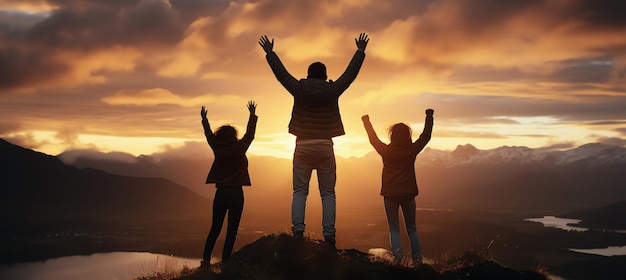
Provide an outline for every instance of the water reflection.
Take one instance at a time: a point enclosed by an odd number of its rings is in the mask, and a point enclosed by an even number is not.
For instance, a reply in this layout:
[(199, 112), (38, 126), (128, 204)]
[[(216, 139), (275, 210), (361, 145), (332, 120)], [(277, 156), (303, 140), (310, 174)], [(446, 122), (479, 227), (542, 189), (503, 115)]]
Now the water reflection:
[(185, 266), (192, 268), (199, 266), (200, 259), (196, 259), (182, 258), (158, 254), (134, 252), (115, 252), (113, 253), (107, 253), (95, 254), (87, 256), (77, 256), (63, 257), (40, 262), (34, 262), (0, 266), (0, 279), (41, 280), (67, 280), (82, 279), (107, 280), (118, 279), (122, 280), (127, 279), (134, 279), (139, 276), (146, 275), (157, 272), (166, 273), (179, 271)]
[(590, 249), (568, 249), (571, 251), (582, 253), (598, 255), (603, 256), (611, 256), (626, 255), (626, 246), (610, 246), (606, 248)]
[(570, 226), (570, 224), (577, 224), (581, 222), (581, 220), (575, 219), (571, 219), (561, 218), (553, 216), (545, 216), (542, 218), (533, 218), (525, 219), (524, 221), (536, 222), (541, 223), (546, 227), (559, 228), (568, 231), (575, 231), (582, 232), (590, 230), (586, 228)]

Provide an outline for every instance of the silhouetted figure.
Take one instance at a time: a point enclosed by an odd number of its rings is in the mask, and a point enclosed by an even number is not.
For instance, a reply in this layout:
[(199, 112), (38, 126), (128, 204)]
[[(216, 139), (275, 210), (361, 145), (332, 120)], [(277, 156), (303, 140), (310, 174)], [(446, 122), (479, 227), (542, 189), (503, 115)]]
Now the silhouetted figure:
[(221, 126), (214, 134), (206, 117), (207, 112), (203, 105), (201, 111), (202, 123), (207, 141), (214, 153), (215, 157), (214, 161), (206, 180), (206, 184), (215, 183), (217, 188), (213, 203), (212, 225), (205, 244), (201, 267), (207, 267), (210, 263), (211, 255), (217, 238), (220, 233), (227, 212), (228, 214), (228, 223), (226, 237), (221, 261), (228, 261), (232, 253), (243, 209), (244, 199), (242, 186), (251, 186), (248, 170), (248, 161), (245, 154), (254, 138), (255, 130), (258, 117), (255, 115), (256, 105), (253, 101), (249, 101), (247, 107), (250, 113), (246, 132), (242, 139), (237, 140), (237, 130), (229, 125)]
[(413, 259), (415, 263), (421, 263), (423, 259), (416, 226), (416, 207), (415, 198), (418, 194), (418, 189), (414, 164), (417, 156), (430, 140), (433, 126), (433, 116), (434, 110), (427, 108), (424, 130), (416, 141), (412, 142), (411, 130), (409, 126), (403, 123), (398, 123), (389, 128), (390, 145), (381, 142), (372, 126), (368, 114), (361, 117), (371, 144), (381, 156), (383, 161), (382, 186), (380, 194), (384, 197), (384, 203), (390, 234), (391, 250), (397, 262), (402, 259), (402, 251), (400, 238), (399, 211), (400, 207), (404, 217), (406, 229), (409, 237)]
[(365, 33), (361, 33), (358, 39), (355, 39), (357, 50), (344, 73), (335, 81), (327, 80), (326, 66), (320, 62), (313, 63), (309, 66), (307, 78), (298, 80), (288, 72), (273, 49), (274, 39), (269, 41), (267, 36), (261, 36), (259, 43), (266, 53), (266, 58), (274, 74), (278, 80), (293, 97), (294, 101), (291, 118), (289, 125), (289, 132), (297, 137), (293, 162), (292, 230), (295, 237), (303, 237), (305, 226), (304, 220), (306, 203), (312, 170), (316, 168), (322, 204), (322, 229), (325, 240), (334, 248), (335, 244), (336, 195), (335, 197), (336, 167), (332, 138), (345, 134), (339, 110), (338, 100), (341, 95), (355, 79), (365, 58), (365, 49), (369, 40)]

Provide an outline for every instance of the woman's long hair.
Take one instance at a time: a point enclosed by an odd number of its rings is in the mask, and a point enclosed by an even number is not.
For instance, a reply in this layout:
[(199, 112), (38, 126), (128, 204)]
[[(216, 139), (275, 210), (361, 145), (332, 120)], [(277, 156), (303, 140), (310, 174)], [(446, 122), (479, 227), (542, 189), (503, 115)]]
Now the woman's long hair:
[(217, 141), (223, 143), (228, 143), (235, 142), (237, 141), (238, 133), (237, 129), (235, 127), (228, 125), (224, 125), (220, 127), (219, 127), (215, 133), (216, 142)]
[(390, 145), (399, 146), (406, 146), (412, 144), (412, 132), (411, 128), (407, 125), (403, 123), (398, 123), (391, 126), (388, 130), (390, 141)]

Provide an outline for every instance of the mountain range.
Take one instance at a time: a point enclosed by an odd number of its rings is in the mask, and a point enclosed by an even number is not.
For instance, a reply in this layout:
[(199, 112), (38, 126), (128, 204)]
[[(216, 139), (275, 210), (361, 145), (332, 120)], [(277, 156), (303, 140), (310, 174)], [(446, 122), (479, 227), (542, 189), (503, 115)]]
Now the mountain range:
[[(203, 184), (213, 159), (211, 155), (192, 158), (117, 154), (112, 158), (108, 154), (73, 151), (53, 156), (20, 147), (0, 139), (1, 186), (0, 209), (3, 214), (0, 221), (5, 229), (0, 234), (0, 263), (5, 263), (114, 250), (143, 250), (159, 252), (175, 243), (177, 252), (188, 251), (190, 255), (198, 255), (210, 221), (210, 207), (214, 186)], [(467, 216), (483, 209), (523, 216), (552, 215), (583, 219), (582, 226), (623, 229), (618, 217), (624, 217), (626, 196), (625, 149), (601, 144), (588, 144), (571, 150), (552, 151), (522, 147), (502, 147), (490, 150), (481, 150), (469, 145), (463, 145), (452, 151), (427, 149), (419, 155), (415, 166), (420, 190), (417, 200), (419, 209), (469, 210)], [(288, 226), (291, 197), (291, 161), (287, 159), (249, 155), (252, 186), (245, 189), (246, 204), (245, 228), (240, 229), (241, 239), (251, 240), (261, 233), (279, 231)], [(338, 158), (337, 205), (343, 231), (365, 242), (366, 236), (361, 237), (363, 224), (381, 225), (385, 223), (381, 207), (382, 199), (379, 194), (382, 165), (380, 157), (374, 152), (360, 158)], [(319, 226), (320, 203), (314, 175), (308, 205), (307, 218), (311, 227)], [(59, 239), (48, 234), (56, 232), (78, 234), (66, 239)], [(434, 238), (425, 232), (425, 240)]]
[(151, 218), (158, 216), (176, 216), (197, 213), (208, 210), (208, 200), (182, 186), (164, 178), (143, 178), (112, 174), (105, 171), (89, 168), (80, 169), (66, 164), (56, 157), (37, 152), (14, 145), (0, 138), (0, 163), (2, 167), (0, 174), (2, 181), (0, 208), (3, 214), (0, 221), (7, 228), (2, 235), (20, 235), (46, 225), (60, 225), (67, 226), (75, 223), (94, 224), (107, 220), (120, 224), (126, 219), (131, 220)]
[[(426, 208), (474, 209), (481, 208), (518, 210), (529, 212), (557, 214), (604, 206), (626, 199), (626, 148), (596, 143), (592, 143), (568, 150), (533, 149), (527, 147), (507, 146), (482, 151), (469, 144), (461, 145), (451, 151), (446, 151), (427, 148), (418, 157), (415, 165), (420, 193), (417, 203)], [(164, 177), (184, 186), (205, 197), (212, 197), (213, 187), (204, 184), (204, 179), (213, 159), (210, 154), (197, 158), (141, 156), (135, 158), (128, 154), (125, 161), (110, 158), (105, 153), (78, 151), (64, 152), (57, 157), (78, 168), (91, 168), (128, 176), (153, 177)], [(364, 202), (381, 200), (379, 194), (382, 163), (379, 155), (372, 151), (363, 157), (337, 158), (338, 174), (337, 189), (338, 197), (360, 197), (360, 203), (347, 198), (343, 201), (350, 206)], [(278, 196), (289, 197), (291, 180), (291, 159), (253, 156), (249, 158), (253, 188), (264, 189), (250, 194), (263, 200)]]

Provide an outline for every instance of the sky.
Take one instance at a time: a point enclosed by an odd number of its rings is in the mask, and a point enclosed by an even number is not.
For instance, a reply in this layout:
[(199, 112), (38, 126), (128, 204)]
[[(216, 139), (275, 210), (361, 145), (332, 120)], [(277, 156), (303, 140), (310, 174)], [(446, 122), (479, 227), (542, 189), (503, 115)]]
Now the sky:
[(246, 101), (256, 100), (259, 119), (256, 137), (248, 153), (288, 158), (292, 156), (295, 137), (287, 133), (293, 99), (274, 78), (258, 41), (261, 34), (275, 39), (274, 49), (294, 78), (305, 78), (308, 65), (318, 60), (326, 64), (330, 80), (340, 76), (356, 50), (355, 39), (362, 31), (369, 35), (365, 61), (356, 80), (339, 100), (346, 135), (334, 138), (336, 154), (343, 157), (362, 156), (372, 151), (360, 118), (367, 113), (382, 140), (388, 142), (386, 128), (400, 121), (411, 125), (414, 139), (422, 132), (426, 108), (434, 108), (435, 125), (429, 148), (448, 150), (469, 143), (482, 150), (505, 146), (566, 149), (593, 142), (626, 146), (626, 16), (626, 2), (619, 0), (480, 0), (470, 1), (448, 0), (313, 0), (267, 0), (249, 1), (191, 0), (0, 0), (0, 139), (52, 155), (76, 149), (144, 155), (169, 153), (192, 156), (207, 147), (201, 125), (200, 109), (204, 104), (213, 127), (231, 123), (243, 134), (247, 119)]

